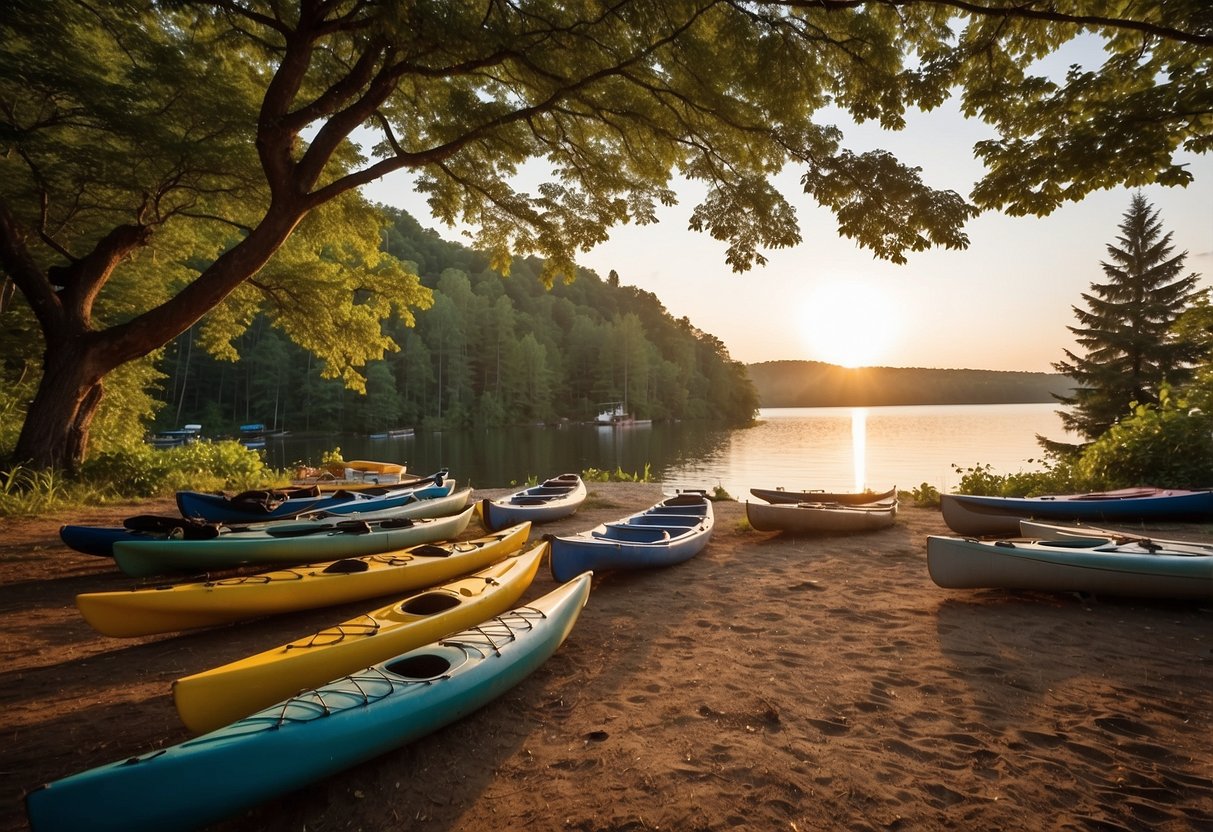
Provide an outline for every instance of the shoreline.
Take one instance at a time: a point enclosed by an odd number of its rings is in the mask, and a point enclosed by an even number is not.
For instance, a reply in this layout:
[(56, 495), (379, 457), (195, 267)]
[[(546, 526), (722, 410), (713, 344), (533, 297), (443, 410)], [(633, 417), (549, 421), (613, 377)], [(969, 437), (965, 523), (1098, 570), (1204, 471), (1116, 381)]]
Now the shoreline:
[[(516, 828), (600, 830), (1065, 828), (1180, 830), (1213, 826), (1213, 602), (1186, 604), (1025, 592), (940, 590), (925, 572), (925, 536), (948, 533), (937, 509), (903, 508), (893, 529), (851, 536), (787, 538), (743, 529), (744, 503), (717, 501), (714, 540), (693, 560), (668, 569), (597, 575), (588, 605), (564, 646), (536, 673), (483, 709), (414, 743), (211, 827), (224, 830), (370, 829), (485, 830)], [(377, 604), (363, 603), (172, 635), (115, 640), (94, 633), (74, 609), (74, 594), (133, 585), (103, 559), (73, 553), (57, 541), (60, 522), (113, 523), (130, 514), (172, 510), (170, 501), (88, 509), (67, 517), (0, 519), (0, 675), (7, 703), (0, 763), (2, 831), (27, 829), (20, 795), (40, 783), (187, 739), (168, 692), (173, 679), (291, 640)], [(533, 530), (531, 536), (578, 531), (641, 510), (661, 498), (659, 484), (587, 483), (591, 495), (577, 516)], [(544, 566), (523, 602), (555, 586)], [(476, 490), (477, 499), (515, 489)], [(464, 538), (483, 534), (474, 522)]]

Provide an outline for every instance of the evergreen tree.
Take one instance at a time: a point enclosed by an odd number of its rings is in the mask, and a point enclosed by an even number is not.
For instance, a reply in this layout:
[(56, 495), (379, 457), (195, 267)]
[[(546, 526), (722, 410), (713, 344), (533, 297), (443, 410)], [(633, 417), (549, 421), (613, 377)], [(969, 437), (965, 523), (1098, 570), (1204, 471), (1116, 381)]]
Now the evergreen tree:
[[(1188, 306), (1202, 293), (1196, 288), (1197, 274), (1182, 276), (1187, 252), (1174, 253), (1170, 233), (1164, 233), (1157, 213), (1140, 193), (1134, 195), (1121, 225), (1117, 243), (1107, 245), (1108, 261), (1101, 263), (1107, 282), (1091, 284), (1091, 291), (1082, 295), (1088, 308), (1072, 307), (1080, 325), (1069, 327), (1084, 352), (1083, 356), (1066, 349), (1066, 360), (1052, 364), (1056, 370), (1073, 378), (1077, 386), (1072, 396), (1056, 397), (1071, 410), (1060, 412), (1064, 427), (1088, 440), (1096, 439), (1128, 412), (1130, 402), (1156, 403), (1160, 384), (1182, 385), (1189, 379), (1198, 348), (1193, 341), (1176, 335), (1172, 327)], [(1057, 452), (1071, 447), (1041, 439), (1043, 445)]]

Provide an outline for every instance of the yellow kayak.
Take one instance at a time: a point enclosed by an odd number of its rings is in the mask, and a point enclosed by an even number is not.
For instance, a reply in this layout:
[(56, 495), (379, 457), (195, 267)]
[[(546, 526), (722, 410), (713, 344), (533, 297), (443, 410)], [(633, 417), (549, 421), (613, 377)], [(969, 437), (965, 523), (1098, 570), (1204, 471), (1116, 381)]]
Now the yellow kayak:
[(211, 731), (311, 688), (476, 625), (513, 607), (531, 583), (548, 546), (546, 541), (523, 553), (517, 553), (475, 574), (432, 589), (268, 651), (174, 681), (173, 688), (174, 702), (185, 725), (197, 734)]
[(421, 589), (482, 568), (524, 547), (530, 531), (530, 522), (518, 524), (497, 534), (455, 543), (430, 543), (381, 554), (356, 557), (295, 568), (208, 581), (109, 592), (83, 593), (76, 597), (77, 608), (92, 627), (103, 634), (116, 637), (132, 637), (218, 625), (249, 618), (332, 605)]
[(292, 481), (293, 485), (317, 486), (323, 493), (338, 490), (356, 490), (394, 484), (404, 479), (407, 469), (406, 465), (393, 463), (365, 460), (352, 460), (354, 461), (329, 463)]

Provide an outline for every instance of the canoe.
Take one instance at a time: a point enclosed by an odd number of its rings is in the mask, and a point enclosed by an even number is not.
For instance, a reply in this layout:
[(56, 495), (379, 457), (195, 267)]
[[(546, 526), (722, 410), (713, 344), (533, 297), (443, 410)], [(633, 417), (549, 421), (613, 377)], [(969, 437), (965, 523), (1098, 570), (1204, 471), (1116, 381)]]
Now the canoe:
[(941, 508), (945, 522), (955, 532), (962, 535), (988, 535), (1015, 536), (1019, 534), (1019, 520), (1024, 519), (1038, 519), (1055, 521), (1110, 522), (1128, 522), (1158, 520), (1213, 520), (1213, 490), (1172, 490), (1146, 487), (1084, 494), (1044, 496), (1021, 498), (951, 494), (941, 495)]
[(1099, 528), (1090, 526), (1062, 526), (1029, 520), (1020, 520), (1020, 533), (1024, 538), (1047, 540), (1059, 540), (1096, 537), (1105, 538), (1119, 543), (1137, 542), (1144, 546), (1154, 545), (1168, 550), (1191, 554), (1213, 554), (1213, 543), (1173, 539), (1157, 538), (1143, 533)]
[(537, 600), (439, 642), (414, 650), (291, 698), (209, 734), (63, 778), (28, 793), (25, 804), (32, 832), (79, 829), (94, 832), (133, 832), (189, 829), (209, 824), (404, 745), (470, 713), (515, 686), (544, 663), (559, 647), (572, 629), (590, 591), (590, 575), (584, 575)]
[(365, 503), (357, 510), (342, 514), (321, 512), (292, 520), (272, 520), (231, 526), (190, 518), (149, 515), (140, 515), (126, 518), (122, 527), (65, 525), (60, 528), (60, 539), (73, 550), (97, 556), (113, 557), (113, 543), (129, 540), (163, 540), (170, 537), (194, 540), (207, 540), (237, 532), (289, 528), (295, 529), (297, 534), (310, 523), (316, 528), (333, 525), (334, 521), (347, 520), (367, 521), (412, 518), (443, 517), (463, 511), (471, 495), (471, 489), (453, 492), (455, 482), (452, 478), (440, 486), (431, 486), (416, 492), (411, 500), (398, 501), (393, 507), (373, 509), (370, 503)]
[(1138, 542), (1118, 543), (1102, 537), (1076, 538), (1056, 541), (1013, 539), (983, 541), (967, 538), (928, 536), (927, 556), (929, 573), (936, 585), (946, 588), (1000, 588), (1175, 599), (1213, 599), (1213, 555), (1192, 554)]
[(780, 503), (775, 504), (746, 502), (747, 519), (753, 528), (760, 531), (772, 531), (796, 534), (865, 532), (887, 528), (895, 522), (899, 503), (895, 498), (884, 501), (852, 505), (822, 502)]
[(512, 608), (532, 582), (548, 546), (544, 542), (524, 553), (516, 553), (470, 576), (457, 579), (258, 654), (176, 680), (172, 688), (175, 705), (184, 724), (197, 734), (211, 731), (307, 689), (472, 626)]
[(862, 504), (892, 500), (897, 498), (897, 489), (895, 487), (883, 493), (866, 492), (789, 491), (782, 489), (765, 489), (755, 488), (750, 490), (751, 495), (772, 504), (797, 503), (835, 503), (845, 505)]
[(564, 474), (537, 485), (497, 499), (482, 499), (477, 504), (478, 514), (486, 530), (493, 531), (526, 521), (536, 524), (549, 522), (573, 515), (587, 497), (586, 486), (578, 474)]
[(370, 511), (394, 507), (418, 498), (422, 499), (449, 494), (454, 489), (445, 470), (430, 476), (391, 486), (357, 491), (322, 492), (314, 486), (302, 489), (267, 489), (247, 491), (232, 496), (185, 490), (176, 492), (176, 502), (183, 517), (226, 523), (252, 523), (269, 520), (291, 519), (314, 513), (344, 514), (362, 510)]
[(315, 486), (322, 491), (347, 490), (355, 490), (397, 483), (404, 479), (407, 469), (404, 464), (362, 460), (326, 464), (319, 469), (311, 469), (311, 473), (293, 480), (291, 484), (303, 486)]
[(464, 532), (474, 511), (469, 507), (459, 514), (441, 518), (399, 519), (370, 521), (338, 520), (332, 523), (290, 523), (259, 530), (230, 532), (208, 540), (172, 539), (121, 540), (113, 544), (115, 562), (122, 571), (131, 577), (144, 577), (175, 572), (192, 572), (225, 569), (248, 565), (297, 565), (392, 551), (424, 543), (453, 539)]
[(714, 524), (714, 514), (709, 500), (703, 494), (685, 493), (667, 499), (645, 511), (624, 518), (617, 522), (601, 524), (593, 529), (571, 536), (546, 536), (551, 545), (549, 564), (552, 576), (559, 582), (586, 571), (664, 567), (686, 561), (700, 552), (710, 540)]
[(250, 618), (339, 604), (420, 589), (481, 569), (522, 548), (529, 534), (531, 524), (523, 523), (489, 536), (456, 543), (426, 543), (403, 550), (315, 564), (297, 568), (197, 582), (117, 591), (77, 594), (76, 605), (87, 622), (100, 633), (114, 637), (133, 637), (218, 625)]

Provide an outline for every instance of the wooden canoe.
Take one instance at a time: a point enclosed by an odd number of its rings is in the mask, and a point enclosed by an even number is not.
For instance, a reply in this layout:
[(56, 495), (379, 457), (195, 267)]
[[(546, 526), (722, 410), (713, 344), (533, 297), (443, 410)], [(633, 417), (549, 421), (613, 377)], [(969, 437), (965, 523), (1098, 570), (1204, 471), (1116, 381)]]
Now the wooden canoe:
[(872, 531), (890, 527), (895, 521), (898, 509), (898, 500), (892, 499), (886, 501), (852, 505), (811, 502), (770, 504), (746, 502), (747, 519), (755, 530), (802, 534), (827, 533), (850, 533)]
[(781, 488), (773, 489), (765, 489), (755, 488), (750, 490), (751, 495), (772, 504), (799, 503), (833, 503), (845, 505), (865, 504), (897, 499), (897, 488), (893, 487), (887, 491), (879, 493), (867, 491), (863, 492), (788, 491)]

